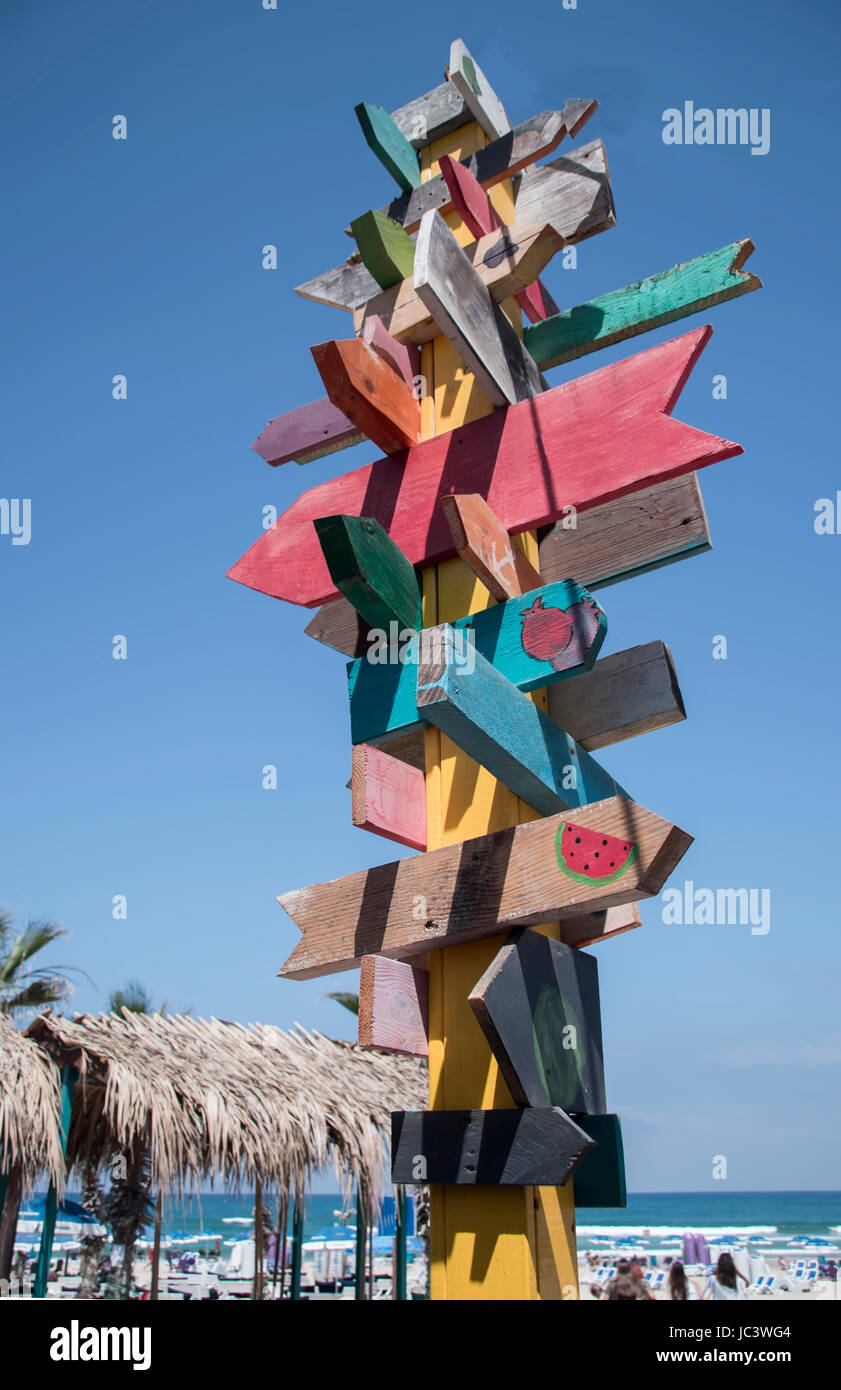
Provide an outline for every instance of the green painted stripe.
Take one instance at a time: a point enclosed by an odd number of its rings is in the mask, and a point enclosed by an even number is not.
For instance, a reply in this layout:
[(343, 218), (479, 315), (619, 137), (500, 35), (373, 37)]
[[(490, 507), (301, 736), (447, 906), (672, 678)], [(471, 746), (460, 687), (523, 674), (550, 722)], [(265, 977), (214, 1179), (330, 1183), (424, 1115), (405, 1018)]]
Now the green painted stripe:
[(761, 281), (755, 276), (738, 268), (754, 249), (751, 241), (733, 243), (679, 266), (554, 315), (524, 329), (524, 344), (542, 369), (565, 363), (591, 352), (664, 325), (761, 287)]

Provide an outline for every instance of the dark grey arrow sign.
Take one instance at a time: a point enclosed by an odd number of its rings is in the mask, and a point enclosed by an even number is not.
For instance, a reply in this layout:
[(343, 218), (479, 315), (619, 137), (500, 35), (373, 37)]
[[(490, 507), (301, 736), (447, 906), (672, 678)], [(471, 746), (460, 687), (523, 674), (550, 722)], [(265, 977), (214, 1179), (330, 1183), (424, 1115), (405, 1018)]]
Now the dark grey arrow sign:
[(560, 1109), (546, 1106), (532, 1109), (397, 1112), (392, 1114), (392, 1180), (396, 1183), (418, 1183), (492, 1185), (563, 1185), (594, 1141)]

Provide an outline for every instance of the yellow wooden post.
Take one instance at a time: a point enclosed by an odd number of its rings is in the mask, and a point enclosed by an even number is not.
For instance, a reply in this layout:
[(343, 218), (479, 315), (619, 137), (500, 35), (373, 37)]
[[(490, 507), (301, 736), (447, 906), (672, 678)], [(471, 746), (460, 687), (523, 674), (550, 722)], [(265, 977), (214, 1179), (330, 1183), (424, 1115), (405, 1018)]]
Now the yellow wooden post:
[[(578, 1296), (572, 1181), (563, 1188), (447, 1186), (431, 1189), (431, 1298), (439, 1300), (521, 1300)], [(512, 1107), (513, 1102), (493, 1056), (466, 999), (505, 939), (498, 937), (430, 952), (429, 1055), (430, 1107), (436, 1109)], [(426, 730), (427, 829), (429, 850), (535, 818), (536, 814), (435, 728)], [(425, 438), (489, 414), (493, 407), (446, 339), (441, 335), (423, 348), (422, 369), (429, 390), (423, 413)], [(489, 593), (461, 560), (455, 559), (423, 571), (424, 625), (448, 621), (491, 605)], [(422, 150), (422, 178), (432, 177), (442, 154), (468, 155), (487, 142), (479, 125), (472, 122)], [(513, 222), (513, 200), (510, 180), (491, 189), (490, 198), (505, 222)], [(538, 564), (536, 537), (528, 533), (519, 539), (532, 564)], [(461, 245), (473, 239), (453, 213), (447, 219)], [(502, 306), (517, 328), (521, 326), (520, 310), (512, 299)], [(557, 938), (557, 924), (541, 928)], [(545, 708), (545, 691), (534, 696)]]

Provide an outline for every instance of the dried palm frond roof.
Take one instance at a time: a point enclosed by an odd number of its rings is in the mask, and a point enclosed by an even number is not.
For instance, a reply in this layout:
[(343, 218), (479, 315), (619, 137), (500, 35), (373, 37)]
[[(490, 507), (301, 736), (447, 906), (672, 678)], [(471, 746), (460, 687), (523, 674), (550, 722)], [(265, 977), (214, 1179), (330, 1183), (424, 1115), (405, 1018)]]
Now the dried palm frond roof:
[(345, 1186), (361, 1182), (372, 1199), (382, 1191), (391, 1110), (426, 1108), (426, 1068), (414, 1058), (370, 1052), (296, 1028), (292, 1033), (267, 1025), (245, 1025), (174, 1015), (122, 1013), (67, 1018), (44, 1014), (31, 1023), (28, 1033), (57, 1059), (78, 1069), (67, 1163), (105, 1165), (119, 1152), (150, 1146), (153, 1182), (166, 1190), (182, 1190), (186, 1183), (207, 1176), (236, 1188), (259, 1179), (266, 1187), (305, 1183), (309, 1175), (331, 1163)]
[(21, 1168), (25, 1190), (29, 1190), (37, 1174), (44, 1173), (63, 1190), (64, 1168), (60, 1132), (60, 1089), (57, 1069), (33, 1040), (18, 1031), (9, 1018), (0, 1015), (0, 1173), (7, 1174), (15, 1165)]

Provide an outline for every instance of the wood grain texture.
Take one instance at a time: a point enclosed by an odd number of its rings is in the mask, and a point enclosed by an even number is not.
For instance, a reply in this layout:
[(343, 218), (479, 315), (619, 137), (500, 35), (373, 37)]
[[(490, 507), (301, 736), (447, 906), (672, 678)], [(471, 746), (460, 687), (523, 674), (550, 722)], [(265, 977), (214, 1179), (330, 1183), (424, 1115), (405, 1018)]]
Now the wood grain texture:
[(554, 315), (524, 328), (524, 343), (542, 369), (568, 362), (589, 353), (670, 323), (761, 287), (761, 280), (740, 268), (755, 248), (752, 241), (743, 239), (669, 270)]
[[(604, 146), (600, 140), (586, 145), (540, 168), (526, 170), (517, 181), (516, 218), (506, 217), (507, 224), (551, 225), (564, 241), (576, 243), (615, 226), (616, 220)], [(357, 251), (343, 263), (299, 285), (294, 292), (300, 296), (333, 307), (354, 311), (379, 294), (380, 288)], [(527, 281), (508, 293), (515, 293), (531, 282)], [(534, 278), (541, 273), (545, 263), (538, 268)]]
[[(454, 208), (472, 235), (478, 239), (500, 228), (503, 224), (482, 185), (476, 180), (467, 167), (449, 156), (442, 156), (440, 163), (441, 174), (444, 178), (451, 196)], [(534, 285), (519, 291), (515, 297), (518, 304), (533, 323), (559, 311), (546, 287), (537, 280)]]
[(351, 657), (362, 656), (369, 650), (368, 634), (369, 626), (349, 601), (341, 597), (319, 608), (304, 630), (306, 635)]
[[(477, 150), (463, 161), (479, 182), (487, 189), (520, 172), (555, 150), (567, 133), (565, 111), (552, 110), (543, 112), (516, 126), (508, 133)], [(443, 213), (451, 210), (452, 204), (446, 183), (439, 174), (422, 183), (420, 187), (395, 199), (380, 211), (410, 232), (417, 228), (424, 214), (433, 208)], [(588, 115), (592, 115), (597, 107), (597, 101), (588, 102)], [(576, 106), (575, 111), (580, 129), (580, 108)]]
[(659, 640), (601, 658), (591, 670), (550, 688), (548, 695), (549, 717), (575, 738), (583, 748), (592, 751), (685, 720), (686, 712), (669, 648)]
[(480, 494), (442, 496), (441, 504), (457, 552), (487, 588), (494, 598), (505, 601), (542, 586), (541, 574), (529, 561), (519, 546), (513, 543), (507, 531)]
[[(485, 658), (520, 691), (534, 691), (592, 666), (604, 639), (607, 625), (605, 615), (586, 590), (572, 581), (562, 581), (455, 621), (452, 625), (458, 636), (458, 661), (466, 669), (474, 653)], [(431, 629), (425, 629), (416, 639), (402, 641), (396, 661), (385, 639), (348, 666), (352, 742), (380, 743), (387, 735), (409, 732), (421, 723), (417, 707), (417, 661)], [(392, 643), (399, 639), (396, 632), (387, 636)]]
[(428, 972), (408, 963), (375, 956), (365, 956), (361, 963), (359, 997), (358, 1046), (424, 1057), (428, 1055)]
[(366, 315), (362, 327), (363, 341), (396, 371), (410, 389), (414, 391), (415, 379), (420, 372), (420, 354), (417, 347), (399, 341), (390, 334), (377, 314)]
[(513, 932), (471, 992), (468, 1002), (493, 1051), (514, 1100), (520, 1106), (557, 1106), (567, 1112), (603, 1113), (606, 1109), (604, 1069), (597, 958), (528, 928)]
[[(496, 230), (463, 248), (463, 253), (478, 277), (497, 303), (521, 291), (533, 282), (563, 244), (563, 239), (550, 224), (518, 224)], [(435, 319), (416, 289), (413, 278), (369, 299), (354, 310), (354, 329), (359, 334), (372, 314), (379, 316), (390, 333), (402, 342), (419, 345), (433, 339), (439, 331)]]
[(417, 153), (393, 119), (382, 107), (364, 102), (358, 104), (354, 109), (367, 143), (404, 192), (420, 186), (420, 166)]
[(536, 168), (527, 169), (515, 183), (515, 200), (516, 220), (549, 222), (560, 232), (567, 242), (575, 244), (616, 226), (616, 218), (605, 149), (602, 141), (596, 141)]
[(601, 1115), (577, 1113), (572, 1117), (593, 1141), (593, 1146), (587, 1152), (573, 1175), (575, 1203), (577, 1208), (624, 1208), (627, 1204), (623, 1142), (619, 1117), (612, 1114)]
[(460, 38), (451, 43), (447, 79), (454, 85), (475, 119), (489, 138), (494, 140), (507, 134), (512, 127), (502, 102), (494, 91), (483, 72)]
[(371, 626), (387, 632), (393, 622), (400, 628), (417, 629), (422, 621), (421, 595), (414, 568), (378, 523), (369, 518), (340, 515), (315, 519), (315, 530), (333, 580), (339, 589)]
[(417, 151), (463, 126), (472, 121), (472, 114), (457, 89), (447, 80), (430, 91), (397, 109), (391, 113), (393, 121)]
[(466, 257), (438, 212), (433, 210), (423, 216), (417, 238), (414, 272), (414, 286), (419, 297), (491, 401), (498, 405), (514, 404), (539, 394), (545, 384), (536, 365), (512, 326)]
[(311, 352), (331, 402), (366, 436), (388, 455), (417, 444), (421, 422), (420, 403), (411, 389), (395, 369), (360, 338), (331, 341), (311, 347)]
[(277, 899), (302, 932), (302, 938), (278, 973), (285, 978), (308, 978), (357, 967), (363, 955), (374, 954), (403, 958), (525, 926), (556, 920), (570, 919), (657, 894), (691, 843), (690, 835), (625, 798), (618, 797), (576, 810), (575, 826), (637, 846), (620, 877), (603, 884), (579, 882), (560, 867), (554, 841), (565, 822), (564, 812), (331, 881), (281, 894)]
[(363, 441), (366, 436), (349, 418), (326, 397), (272, 418), (251, 446), (258, 455), (273, 467), (293, 461), (303, 464)]
[(414, 244), (402, 226), (381, 212), (370, 210), (355, 219), (351, 224), (351, 229), (364, 265), (380, 289), (386, 289), (412, 274), (414, 255)]
[(555, 1185), (565, 1183), (594, 1141), (559, 1108), (543, 1107), (538, 1109), (401, 1112), (392, 1113), (392, 1181), (396, 1183), (417, 1183), (419, 1178), (433, 1184), (465, 1184), (483, 1186), (520, 1185)]
[(534, 703), (477, 651), (471, 653), (471, 666), (464, 668), (452, 625), (443, 624), (424, 630), (417, 670), (417, 714), (447, 735), (454, 743), (537, 812), (546, 815), (628, 793)]
[(591, 587), (603, 587), (709, 550), (711, 546), (709, 527), (697, 476), (690, 472), (611, 500), (577, 515), (575, 529), (568, 529), (564, 522), (557, 523), (540, 542), (540, 570), (546, 581), (570, 575)]
[(229, 577), (254, 589), (306, 606), (320, 605), (336, 595), (311, 524), (316, 516), (340, 513), (372, 516), (382, 524), (413, 564), (429, 564), (454, 555), (452, 540), (438, 499), (447, 492), (479, 492), (511, 533), (556, 521), (572, 505), (578, 512), (743, 452), (739, 445), (684, 424), (669, 415), (712, 330), (704, 327), (484, 418), (306, 491), (229, 571)]
[(383, 750), (362, 744), (353, 748), (351, 788), (352, 792), (352, 819), (355, 826), (418, 850), (426, 850), (426, 792), (423, 771)]

